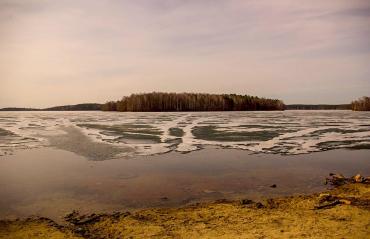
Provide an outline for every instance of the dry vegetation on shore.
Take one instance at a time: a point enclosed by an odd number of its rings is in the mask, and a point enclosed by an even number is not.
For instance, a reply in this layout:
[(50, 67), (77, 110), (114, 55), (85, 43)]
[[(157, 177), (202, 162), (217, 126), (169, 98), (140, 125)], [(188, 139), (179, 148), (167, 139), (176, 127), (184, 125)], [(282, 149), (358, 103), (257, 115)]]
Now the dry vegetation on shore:
[(131, 213), (117, 213), (109, 215), (97, 215), (81, 216), (75, 212), (65, 216), (70, 226), (61, 226), (48, 219), (42, 218), (0, 222), (0, 238), (150, 238), (264, 238), (367, 238), (370, 232), (370, 187), (368, 179), (352, 180), (334, 176), (329, 182), (340, 186), (323, 193), (303, 196), (295, 196), (271, 199), (260, 202), (253, 202), (249, 200), (242, 200), (238, 202), (229, 202), (225, 201), (189, 206), (181, 208), (149, 209)]

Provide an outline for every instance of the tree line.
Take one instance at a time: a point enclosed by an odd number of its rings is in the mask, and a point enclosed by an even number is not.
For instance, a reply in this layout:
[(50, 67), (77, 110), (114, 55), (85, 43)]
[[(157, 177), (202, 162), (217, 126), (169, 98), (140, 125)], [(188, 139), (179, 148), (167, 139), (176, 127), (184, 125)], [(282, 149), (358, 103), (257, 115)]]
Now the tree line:
[(349, 110), (351, 109), (351, 105), (349, 104), (340, 104), (336, 105), (322, 104), (318, 104), (314, 105), (310, 104), (289, 104), (291, 105), (286, 105), (285, 108), (287, 110)]
[(357, 100), (352, 101), (351, 104), (351, 109), (355, 111), (370, 111), (370, 97), (368, 97), (364, 96)]
[(154, 92), (150, 93), (132, 94), (129, 96), (124, 96), (121, 100), (108, 102), (102, 105), (101, 109), (104, 111), (125, 111), (140, 112), (175, 111), (233, 111), (284, 110), (285, 106), (281, 100), (275, 99), (260, 98), (260, 97), (246, 95), (228, 94), (216, 94), (194, 93), (171, 93)]
[(27, 108), (13, 107), (1, 108), (0, 111), (96, 111), (101, 110), (102, 104), (94, 103), (82, 103), (84, 104), (69, 105), (57, 106), (46, 108), (41, 108), (43, 109), (37, 108)]

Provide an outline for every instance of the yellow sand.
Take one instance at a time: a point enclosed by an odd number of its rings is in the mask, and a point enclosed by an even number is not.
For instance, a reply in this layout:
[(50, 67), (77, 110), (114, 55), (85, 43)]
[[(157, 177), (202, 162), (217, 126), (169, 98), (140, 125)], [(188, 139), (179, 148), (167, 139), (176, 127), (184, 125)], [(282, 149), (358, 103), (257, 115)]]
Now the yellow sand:
[(350, 205), (342, 204), (331, 208), (318, 210), (314, 208), (320, 198), (319, 194), (281, 198), (263, 202), (264, 208), (258, 208), (253, 205), (241, 205), (237, 202), (227, 203), (213, 203), (180, 208), (164, 209), (149, 209), (136, 212), (128, 216), (122, 216), (118, 218), (111, 216), (105, 216), (98, 222), (87, 224), (78, 229), (77, 227), (63, 228), (58, 229), (54, 224), (39, 220), (33, 220), (5, 222), (0, 222), (0, 238), (78, 238), (79, 234), (72, 232), (80, 229), (85, 232), (84, 236), (88, 238), (225, 238), (357, 238), (369, 238), (370, 232), (370, 210), (369, 206), (370, 194), (370, 184), (350, 184), (333, 189), (329, 193), (352, 202)]

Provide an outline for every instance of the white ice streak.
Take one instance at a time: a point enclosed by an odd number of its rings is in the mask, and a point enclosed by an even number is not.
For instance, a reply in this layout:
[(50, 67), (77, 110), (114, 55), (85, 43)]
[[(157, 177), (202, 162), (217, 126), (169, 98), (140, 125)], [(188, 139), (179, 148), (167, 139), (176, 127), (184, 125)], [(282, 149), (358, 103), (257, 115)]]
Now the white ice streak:
[(183, 128), (184, 134), (182, 138), (182, 143), (181, 143), (177, 146), (176, 151), (181, 152), (186, 152), (193, 151), (199, 149), (198, 145), (200, 144), (200, 141), (196, 139), (195, 138), (192, 132), (192, 129), (198, 125), (201, 122), (205, 120), (205, 118), (199, 118), (194, 120), (189, 124), (187, 125)]

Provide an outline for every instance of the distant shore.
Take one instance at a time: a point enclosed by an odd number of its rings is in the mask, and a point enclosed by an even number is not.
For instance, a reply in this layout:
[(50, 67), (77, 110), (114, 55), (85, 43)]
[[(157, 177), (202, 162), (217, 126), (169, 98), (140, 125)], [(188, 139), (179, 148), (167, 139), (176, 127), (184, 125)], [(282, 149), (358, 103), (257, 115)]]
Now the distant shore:
[(29, 108), (15, 107), (11, 107), (1, 108), (0, 111), (100, 111), (101, 109), (102, 104), (94, 103), (82, 103), (84, 104), (69, 105), (59, 106), (44, 108)]
[[(59, 106), (47, 108), (39, 109), (41, 108), (32, 108), (12, 107), (0, 108), (0, 111), (102, 111), (101, 108), (102, 104), (93, 103), (91, 104), (83, 104), (71, 105)], [(289, 105), (285, 105), (285, 109), (283, 110), (351, 110), (351, 108), (349, 104), (332, 105), (324, 104), (313, 105), (309, 104), (291, 104)], [(191, 112), (189, 111), (177, 111), (180, 112)], [(167, 111), (170, 112), (175, 112), (173, 111)], [(164, 112), (162, 111), (157, 111), (160, 112)], [(83, 105), (83, 107), (80, 106)]]
[(370, 111), (370, 97), (365, 96), (353, 101), (349, 104), (284, 104), (280, 99), (270, 99), (247, 95), (225, 94), (186, 93), (173, 93), (154, 92), (150, 93), (134, 94), (122, 98), (122, 100), (114, 101), (110, 101), (103, 104), (97, 103), (85, 103), (73, 105), (67, 105), (44, 108), (35, 108), (13, 107), (0, 108), (0, 111), (107, 111), (130, 112), (180, 112), (237, 111), (271, 111), (294, 110), (342, 110), (365, 111)]

